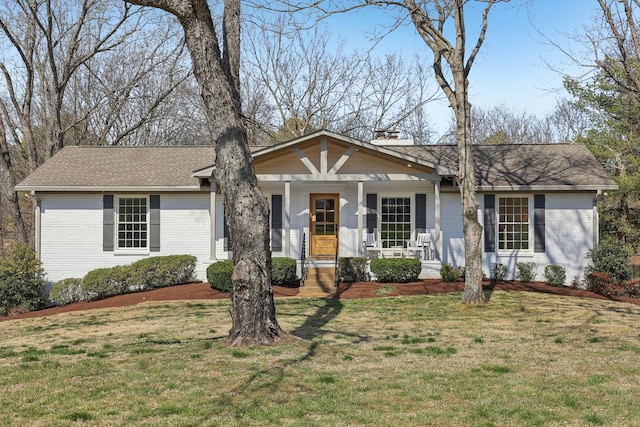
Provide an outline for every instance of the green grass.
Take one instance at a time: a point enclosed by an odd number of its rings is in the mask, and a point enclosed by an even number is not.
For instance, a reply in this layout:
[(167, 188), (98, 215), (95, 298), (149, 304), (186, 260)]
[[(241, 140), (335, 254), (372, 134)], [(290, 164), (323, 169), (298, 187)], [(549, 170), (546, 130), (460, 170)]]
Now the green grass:
[(293, 337), (274, 347), (229, 348), (224, 341), (230, 326), (228, 301), (152, 304), (0, 322), (0, 424), (10, 426), (37, 425), (58, 426), (83, 425), (324, 426), (640, 426), (640, 346), (638, 330), (640, 307), (621, 303), (519, 292), (494, 292), (489, 305), (468, 307), (459, 303), (460, 294), (354, 300), (288, 299), (277, 300), (278, 321)]

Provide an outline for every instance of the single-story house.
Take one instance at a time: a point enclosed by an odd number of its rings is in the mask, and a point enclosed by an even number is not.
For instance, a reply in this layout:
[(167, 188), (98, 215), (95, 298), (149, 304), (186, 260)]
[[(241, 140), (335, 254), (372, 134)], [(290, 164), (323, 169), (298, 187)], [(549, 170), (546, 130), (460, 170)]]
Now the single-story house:
[[(456, 147), (449, 145), (415, 145), (387, 134), (368, 143), (323, 130), (278, 145), (251, 147), (257, 178), (271, 208), (272, 255), (321, 263), (337, 255), (342, 257), (365, 256), (374, 257), (409, 256), (422, 259), (422, 277), (438, 277), (442, 262), (465, 265)], [(197, 257), (197, 276), (204, 281), (208, 264), (231, 257), (221, 195), (212, 164), (214, 146), (129, 147), (67, 146), (15, 187), (19, 191), (29, 191), (36, 199), (36, 251), (50, 281), (82, 276), (92, 269), (130, 263), (144, 257), (188, 253)], [(493, 262), (507, 265), (509, 279), (515, 276), (517, 262), (536, 261), (540, 280), (546, 264), (564, 265), (568, 282), (583, 275), (586, 253), (598, 240), (598, 197), (601, 192), (617, 189), (616, 184), (583, 144), (551, 144), (547, 145), (474, 145), (479, 219), (484, 226), (483, 249), (483, 269), (488, 276)]]

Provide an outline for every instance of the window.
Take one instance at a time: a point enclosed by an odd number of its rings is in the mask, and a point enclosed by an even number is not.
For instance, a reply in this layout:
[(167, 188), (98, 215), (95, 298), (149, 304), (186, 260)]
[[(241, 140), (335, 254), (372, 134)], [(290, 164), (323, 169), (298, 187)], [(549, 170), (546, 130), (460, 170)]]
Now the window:
[(529, 198), (527, 197), (499, 197), (498, 216), (498, 250), (529, 250), (530, 246)]
[(127, 197), (118, 199), (117, 224), (118, 235), (117, 244), (118, 249), (146, 249), (148, 245), (148, 203), (147, 198), (140, 198)]
[(386, 248), (400, 246), (404, 246), (405, 242), (411, 238), (411, 205), (409, 197), (383, 197), (381, 201), (381, 236), (382, 246)]

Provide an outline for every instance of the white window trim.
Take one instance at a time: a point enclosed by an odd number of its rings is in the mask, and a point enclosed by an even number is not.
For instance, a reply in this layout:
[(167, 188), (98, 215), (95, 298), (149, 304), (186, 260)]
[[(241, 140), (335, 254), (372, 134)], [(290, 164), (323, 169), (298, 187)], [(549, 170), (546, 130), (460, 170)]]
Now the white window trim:
[[(114, 255), (146, 255), (150, 254), (150, 195), (130, 194), (114, 194)], [(146, 199), (146, 215), (147, 233), (146, 246), (139, 248), (121, 248), (119, 245), (119, 214), (120, 200), (125, 198)]]
[(401, 192), (400, 191), (396, 192), (391, 191), (382, 193), (378, 192), (377, 194), (378, 198), (377, 203), (377, 234), (376, 238), (380, 240), (381, 246), (383, 241), (382, 238), (382, 198), (409, 198), (410, 206), (410, 236), (409, 240), (414, 239), (415, 235), (415, 193)]
[[(497, 254), (502, 255), (518, 255), (516, 254), (530, 255), (534, 255), (534, 205), (533, 207), (534, 199), (533, 194), (503, 193), (499, 194), (496, 194), (495, 217), (495, 235), (496, 240), (495, 245)], [(499, 219), (500, 211), (500, 199), (505, 198), (528, 198), (528, 216), (529, 220), (528, 233), (528, 249), (500, 249), (500, 238), (499, 231), (500, 223)]]

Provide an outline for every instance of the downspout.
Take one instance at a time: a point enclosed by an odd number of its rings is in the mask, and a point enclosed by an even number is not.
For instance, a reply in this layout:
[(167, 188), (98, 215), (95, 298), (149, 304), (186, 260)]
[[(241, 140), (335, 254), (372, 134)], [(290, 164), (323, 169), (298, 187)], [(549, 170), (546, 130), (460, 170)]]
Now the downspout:
[(599, 211), (598, 207), (599, 203), (599, 199), (601, 196), (601, 190), (597, 190), (596, 195), (593, 200), (593, 246), (595, 247), (599, 242)]
[(41, 260), (41, 199), (37, 196), (35, 191), (32, 191), (31, 194), (35, 201), (36, 201), (34, 209), (34, 220), (35, 224), (34, 237), (34, 248), (37, 260)]

